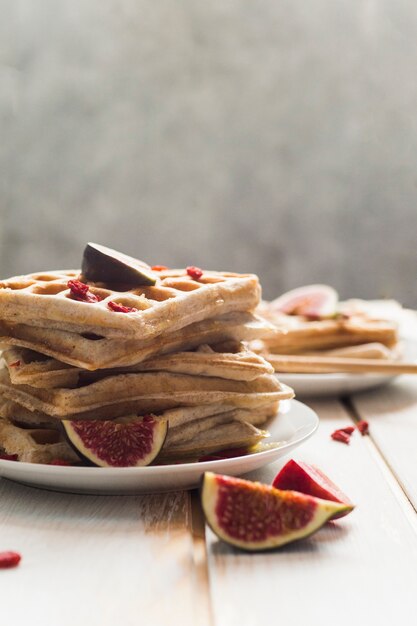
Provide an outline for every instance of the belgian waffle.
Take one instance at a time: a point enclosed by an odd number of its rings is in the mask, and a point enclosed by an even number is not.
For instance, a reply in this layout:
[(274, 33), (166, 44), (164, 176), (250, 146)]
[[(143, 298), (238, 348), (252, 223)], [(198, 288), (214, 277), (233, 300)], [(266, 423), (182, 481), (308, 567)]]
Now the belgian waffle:
[[(276, 415), (279, 407), (279, 401), (265, 404), (260, 399), (259, 404), (247, 409), (235, 407), (231, 404), (223, 404), (219, 403), (203, 405), (185, 406), (163, 411), (163, 417), (168, 420), (169, 428), (175, 428), (191, 422), (220, 414), (233, 412), (233, 419), (244, 421), (253, 425), (259, 425), (265, 423), (267, 419)], [(60, 429), (60, 421), (40, 411), (33, 411), (24, 406), (9, 400), (3, 400), (0, 404), (0, 417), (19, 424), (27, 426), (55, 429)], [(126, 417), (130, 415), (136, 418), (139, 414), (133, 406), (128, 405), (119, 412), (119, 407), (124, 405), (118, 405), (116, 414), (113, 406), (101, 407), (107, 410), (108, 414), (101, 417), (100, 411), (93, 411), (88, 414), (67, 415), (67, 419), (80, 419), (86, 416), (87, 419), (111, 419), (115, 417)]]
[(280, 402), (276, 401), (268, 404), (262, 404), (251, 409), (234, 408), (232, 405), (222, 404), (182, 407), (165, 411), (163, 416), (168, 419), (169, 427), (170, 431), (178, 427), (187, 425), (191, 422), (195, 422), (208, 417), (212, 417), (224, 413), (226, 413), (235, 420), (242, 421), (255, 425), (263, 424), (271, 417), (277, 414)]
[[(64, 368), (64, 363), (77, 367), (90, 370), (117, 367), (125, 367), (133, 365), (157, 355), (192, 349), (204, 343), (215, 343), (226, 340), (248, 341), (265, 337), (274, 337), (277, 333), (275, 327), (259, 317), (247, 312), (235, 312), (194, 323), (174, 332), (170, 332), (151, 339), (109, 339), (99, 336), (31, 326), (27, 324), (11, 324), (0, 321), (0, 343), (4, 346), (19, 346), (53, 358), (61, 362), (60, 369)], [(48, 369), (49, 365), (40, 363), (37, 370)]]
[[(255, 275), (207, 271), (197, 280), (188, 275), (185, 270), (167, 270), (159, 273), (155, 286), (143, 286), (123, 291), (113, 289), (98, 283), (89, 285), (90, 292), (100, 300), (96, 302), (74, 300), (67, 282), (79, 278), (79, 270), (65, 270), (38, 273), (15, 277), (0, 282), (0, 319), (15, 324), (27, 324), (29, 319), (32, 326), (83, 333), (92, 333), (106, 337), (124, 339), (128, 337), (142, 340), (155, 337), (167, 331), (173, 332), (198, 321), (234, 311), (249, 311), (254, 309), (259, 302), (260, 290), (258, 279)], [(108, 307), (109, 301), (134, 309), (130, 312), (116, 312)]]
[(274, 315), (270, 314), (268, 319), (285, 331), (275, 337), (263, 339), (266, 351), (273, 353), (288, 354), (301, 354), (309, 351), (324, 350), (375, 342), (379, 343), (389, 348), (394, 347), (398, 340), (396, 325), (389, 321), (372, 319), (362, 315), (357, 315), (347, 318), (327, 319), (310, 321), (300, 316), (290, 316), (279, 314)]
[(218, 352), (207, 346), (200, 346), (196, 352), (178, 352), (153, 358), (128, 368), (113, 370), (104, 369), (91, 372), (71, 367), (60, 362), (23, 348), (13, 348), (3, 352), (3, 357), (6, 363), (12, 384), (21, 384), (44, 388), (66, 387), (70, 388), (87, 381), (92, 381), (114, 374), (130, 372), (140, 372), (161, 371), (223, 378), (231, 380), (253, 380), (261, 375), (273, 373), (273, 368), (266, 360), (243, 347), (240, 343), (234, 346), (228, 346), (229, 351), (234, 348), (233, 352)]
[(249, 447), (259, 443), (267, 434), (249, 423), (233, 420), (232, 415), (223, 414), (218, 416), (210, 417), (170, 430), (159, 458), (163, 460), (182, 457), (208, 454), (230, 448)]
[(262, 357), (248, 350), (239, 342), (274, 338), (282, 332), (274, 325), (253, 314), (261, 296), (257, 276), (218, 272), (188, 272), (184, 270), (158, 271), (156, 285), (132, 288), (101, 283), (85, 283), (76, 270), (31, 274), (0, 282), (0, 342), (6, 367), (0, 371), (0, 447), (9, 454), (17, 454), (20, 460), (49, 463), (54, 456), (74, 462), (77, 458), (62, 437), (62, 420), (108, 420), (120, 418), (124, 420), (151, 413), (168, 420), (170, 430), (161, 457), (171, 461), (181, 456), (210, 453), (227, 448), (246, 447), (258, 442), (267, 434), (255, 427), (277, 413), (279, 401), (293, 397), (293, 390), (278, 382), (271, 365)]
[(71, 462), (76, 462), (80, 459), (63, 438), (62, 434), (56, 429), (43, 428), (39, 426), (27, 426), (22, 424), (18, 424), (4, 418), (0, 418), (0, 447), (7, 455), (17, 455), (19, 461), (35, 463), (49, 463), (55, 459), (59, 459)]
[[(265, 432), (242, 420), (239, 410), (226, 411), (171, 428), (162, 451), (161, 458), (166, 460), (175, 457), (209, 453), (232, 447), (253, 446), (266, 436)], [(51, 428), (42, 424), (27, 424), (12, 417), (7, 419), (0, 417), (0, 451), (9, 455), (17, 455), (19, 461), (38, 463), (49, 463), (55, 459), (59, 459), (73, 463), (79, 462), (79, 458), (63, 437), (61, 429)], [(165, 417), (169, 415), (169, 411), (161, 415)], [(251, 412), (246, 412), (249, 418)]]
[[(69, 415), (93, 412), (98, 416), (98, 410), (106, 406), (113, 407), (115, 411), (126, 410), (128, 406), (133, 407), (133, 411), (150, 412), (181, 406), (222, 403), (245, 408), (266, 404), (293, 397), (293, 393), (291, 389), (279, 383), (273, 375), (264, 374), (252, 381), (225, 380), (220, 378), (161, 372), (132, 373), (110, 376), (74, 389), (61, 388), (49, 389), (36, 388), (25, 385), (12, 385), (8, 373), (4, 370), (0, 375), (0, 392), (6, 398), (24, 406), (29, 409), (39, 411), (63, 420)], [(111, 417), (107, 414), (103, 419)]]

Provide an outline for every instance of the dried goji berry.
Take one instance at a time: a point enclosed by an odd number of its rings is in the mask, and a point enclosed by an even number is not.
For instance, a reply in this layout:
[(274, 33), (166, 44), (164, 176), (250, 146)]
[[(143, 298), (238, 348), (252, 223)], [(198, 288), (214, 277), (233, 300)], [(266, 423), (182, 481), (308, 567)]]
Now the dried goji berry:
[(58, 458), (51, 461), (50, 461), (49, 465), (64, 466), (70, 466), (73, 464), (68, 461), (64, 459), (63, 459)]
[(21, 559), (21, 555), (19, 553), (11, 551), (0, 552), (0, 568), (10, 568), (14, 567), (18, 565)]
[(113, 301), (108, 301), (108, 306), (112, 311), (126, 313), (133, 312), (137, 311), (137, 309), (132, 307), (128, 307), (120, 304)]
[(18, 360), (14, 362), (9, 364), (9, 367), (19, 367), (21, 365), (21, 361), (19, 360)]
[(67, 284), (71, 292), (71, 297), (76, 300), (87, 302), (91, 303), (100, 301), (96, 295), (89, 291), (89, 286), (77, 280), (70, 280)]
[(16, 454), (1, 454), (0, 456), (0, 460), (17, 461), (18, 461), (18, 455)]
[(343, 430), (340, 429), (336, 430), (331, 434), (331, 438), (337, 441), (342, 442), (346, 444), (349, 444), (350, 440), (350, 435), (346, 433)]
[(194, 266), (190, 266), (186, 268), (186, 270), (188, 275), (195, 280), (199, 280), (202, 276), (203, 275), (203, 271), (199, 268)]
[(337, 430), (339, 430), (349, 435), (350, 435), (354, 432), (355, 428), (354, 426), (349, 426), (339, 429)]
[(151, 270), (156, 271), (162, 271), (170, 269), (166, 266), (162, 265), (155, 265), (151, 267)]
[(356, 425), (358, 429), (362, 436), (369, 434), (369, 423), (365, 420), (360, 420)]

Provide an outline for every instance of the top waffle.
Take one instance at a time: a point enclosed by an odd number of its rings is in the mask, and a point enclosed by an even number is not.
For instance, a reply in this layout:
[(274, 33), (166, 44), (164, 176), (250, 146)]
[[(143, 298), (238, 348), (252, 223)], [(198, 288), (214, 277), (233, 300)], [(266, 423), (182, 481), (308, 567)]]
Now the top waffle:
[[(79, 271), (51, 271), (16, 277), (0, 282), (0, 320), (18, 324), (23, 323), (39, 327), (98, 335), (110, 338), (152, 338), (167, 332), (172, 332), (199, 321), (234, 311), (249, 311), (254, 309), (259, 302), (260, 290), (258, 279), (255, 275), (207, 271), (197, 280), (188, 275), (185, 270), (166, 270), (158, 273), (157, 283), (152, 286), (142, 286), (124, 291), (118, 291), (98, 283), (89, 285), (90, 292), (100, 299), (96, 302), (86, 302), (73, 299), (68, 284), (69, 280), (77, 279)], [(116, 312), (108, 307), (110, 301), (136, 310), (129, 312)]]

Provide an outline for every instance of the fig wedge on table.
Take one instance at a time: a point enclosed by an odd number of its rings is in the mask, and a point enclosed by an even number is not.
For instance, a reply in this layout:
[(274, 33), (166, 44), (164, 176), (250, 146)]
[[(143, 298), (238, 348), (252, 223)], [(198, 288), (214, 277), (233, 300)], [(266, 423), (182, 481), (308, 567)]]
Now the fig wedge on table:
[(327, 317), (336, 314), (338, 299), (338, 294), (333, 288), (327, 285), (315, 284), (294, 289), (285, 293), (271, 302), (270, 305), (272, 309), (289, 315), (302, 315), (308, 317)]
[(83, 279), (89, 282), (101, 282), (107, 284), (123, 285), (130, 287), (152, 285), (156, 284), (157, 276), (146, 263), (107, 247), (95, 243), (89, 242), (84, 250), (81, 270)]
[(90, 464), (102, 467), (137, 467), (149, 465), (156, 457), (164, 444), (168, 428), (168, 422), (150, 415), (136, 418), (120, 418), (113, 420), (64, 420), (63, 425), (67, 439), (79, 456)]
[(350, 499), (342, 492), (340, 488), (331, 481), (320, 469), (315, 466), (302, 462), (290, 459), (277, 475), (273, 481), (272, 486), (281, 490), (289, 490), (296, 491), (325, 500), (337, 502), (345, 505), (346, 509), (333, 514), (332, 519), (344, 516), (351, 512), (355, 508)]
[(203, 479), (201, 499), (206, 521), (217, 536), (229, 544), (248, 551), (255, 551), (272, 549), (309, 536), (321, 527), (338, 512), (342, 512), (347, 507), (342, 504), (319, 499), (293, 491), (281, 491), (271, 486), (232, 477), (206, 472)]

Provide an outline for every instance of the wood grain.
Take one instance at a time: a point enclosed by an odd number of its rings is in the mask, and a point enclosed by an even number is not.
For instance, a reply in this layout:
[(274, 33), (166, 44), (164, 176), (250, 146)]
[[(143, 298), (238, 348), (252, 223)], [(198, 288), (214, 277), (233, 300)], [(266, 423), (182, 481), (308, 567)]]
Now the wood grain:
[(404, 376), (393, 384), (372, 393), (360, 394), (352, 398), (353, 405), (361, 417), (369, 421), (371, 437), (417, 511), (417, 464), (416, 460), (417, 440), (417, 384), (413, 377)]
[(0, 484), (0, 548), (17, 550), (22, 553), (22, 563), (16, 570), (0, 571), (0, 594), (1, 622), (35, 626), (72, 626), (76, 624), (92, 626), (135, 626), (139, 624), (192, 626), (199, 624), (200, 606), (195, 604), (195, 583), (192, 540), (189, 530), (188, 493), (182, 493), (132, 497), (84, 496), (56, 493), (24, 487), (1, 479)]
[[(417, 536), (403, 511), (409, 505), (401, 492), (394, 494), (369, 448), (369, 443), (356, 432), (349, 446), (331, 440), (330, 435), (333, 429), (347, 425), (352, 422), (341, 405), (335, 401), (314, 404), (321, 417), (320, 427), (316, 435), (300, 449), (294, 457), (320, 466), (356, 502), (357, 508), (349, 517), (328, 525), (311, 538), (270, 553), (249, 554), (236, 550), (217, 540), (211, 531), (207, 532), (210, 581), (216, 626), (251, 626), (255, 624), (284, 623), (288, 626), (298, 626), (304, 623), (345, 626), (370, 621), (386, 626), (407, 621), (414, 610), (415, 600), (411, 591), (416, 585)], [(269, 482), (286, 460), (252, 474), (251, 478)]]

